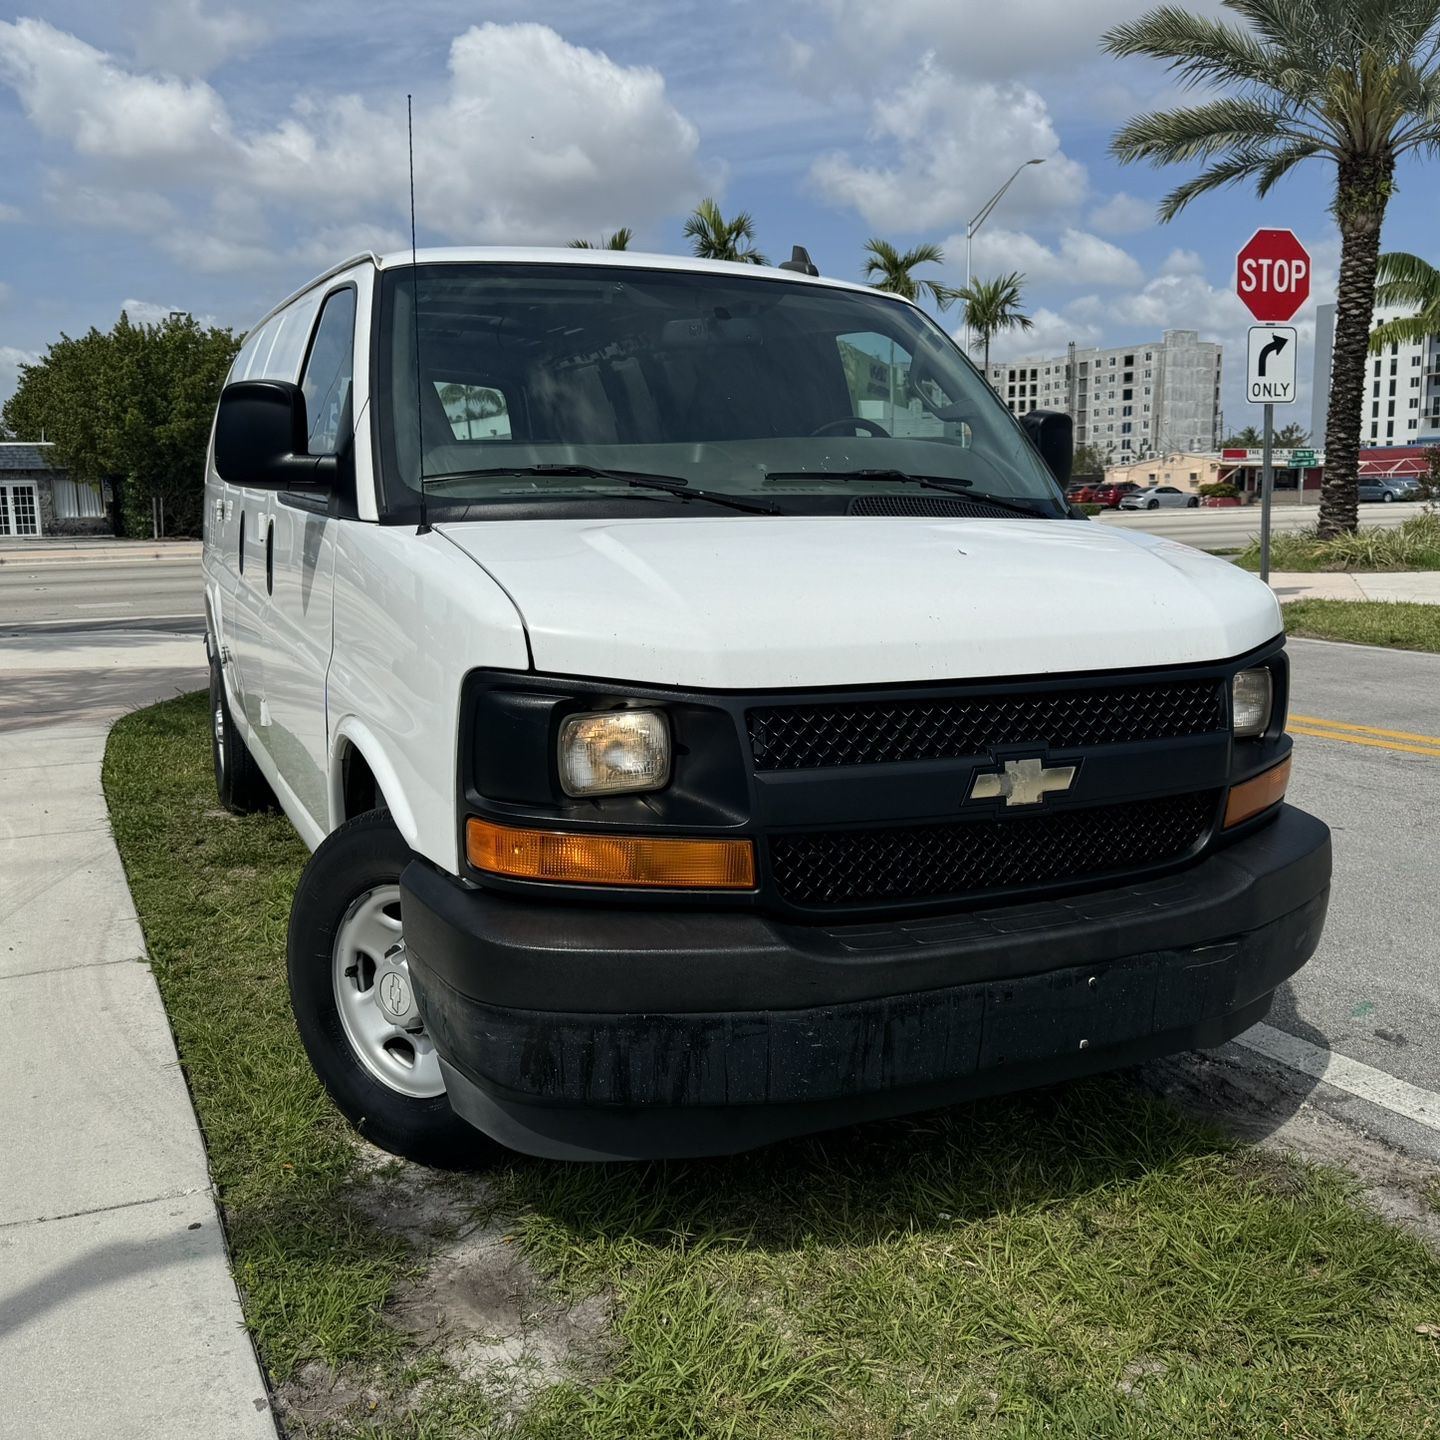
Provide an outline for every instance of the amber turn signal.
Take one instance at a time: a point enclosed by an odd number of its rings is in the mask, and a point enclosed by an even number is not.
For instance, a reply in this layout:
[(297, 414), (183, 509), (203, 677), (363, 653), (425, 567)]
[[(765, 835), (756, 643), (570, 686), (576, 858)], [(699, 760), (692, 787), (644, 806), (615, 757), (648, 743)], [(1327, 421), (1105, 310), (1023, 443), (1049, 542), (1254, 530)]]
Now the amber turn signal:
[(1291, 760), (1288, 756), (1282, 762), (1250, 780), (1235, 786), (1229, 792), (1224, 823), (1225, 828), (1230, 828), (1264, 811), (1284, 798), (1291, 770)]
[(702, 840), (550, 831), (500, 825), (470, 817), (466, 827), (467, 859), (476, 869), (500, 876), (567, 883), (700, 889), (748, 889), (754, 887), (754, 850), (750, 840)]

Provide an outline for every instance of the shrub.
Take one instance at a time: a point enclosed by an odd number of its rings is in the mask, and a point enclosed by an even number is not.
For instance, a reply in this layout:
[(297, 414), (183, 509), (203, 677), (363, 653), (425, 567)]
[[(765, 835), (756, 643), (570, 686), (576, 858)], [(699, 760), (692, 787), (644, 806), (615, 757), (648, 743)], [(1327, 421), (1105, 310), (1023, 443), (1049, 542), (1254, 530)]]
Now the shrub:
[(1239, 498), (1240, 490), (1232, 483), (1221, 481), (1203, 483), (1199, 487), (1199, 495), (1205, 498)]
[[(1271, 568), (1282, 571), (1335, 571), (1358, 570), (1399, 571), (1440, 569), (1440, 513), (1432, 510), (1413, 516), (1394, 529), (1367, 528), (1321, 540), (1315, 531), (1271, 534)], [(1259, 545), (1258, 537), (1238, 556), (1238, 563), (1248, 569), (1258, 569)]]

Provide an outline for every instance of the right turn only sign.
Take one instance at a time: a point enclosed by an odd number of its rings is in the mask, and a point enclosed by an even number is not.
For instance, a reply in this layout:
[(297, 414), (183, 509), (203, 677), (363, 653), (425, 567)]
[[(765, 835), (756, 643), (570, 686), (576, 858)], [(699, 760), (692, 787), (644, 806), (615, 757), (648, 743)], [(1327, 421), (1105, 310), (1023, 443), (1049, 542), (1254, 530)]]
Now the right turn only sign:
[(1290, 404), (1296, 401), (1296, 329), (1291, 326), (1269, 325), (1251, 327), (1249, 331), (1247, 369), (1247, 400), (1257, 404)]

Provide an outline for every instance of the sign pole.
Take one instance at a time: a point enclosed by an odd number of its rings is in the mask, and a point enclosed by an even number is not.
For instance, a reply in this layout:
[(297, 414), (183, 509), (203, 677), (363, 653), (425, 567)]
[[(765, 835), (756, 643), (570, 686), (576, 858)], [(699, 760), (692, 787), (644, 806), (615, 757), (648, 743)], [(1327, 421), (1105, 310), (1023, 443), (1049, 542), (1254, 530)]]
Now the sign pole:
[(1273, 405), (1268, 403), (1263, 406), (1262, 506), (1261, 531), (1260, 579), (1268, 585), (1270, 573), (1270, 547), (1273, 480), (1272, 450), (1273, 444)]

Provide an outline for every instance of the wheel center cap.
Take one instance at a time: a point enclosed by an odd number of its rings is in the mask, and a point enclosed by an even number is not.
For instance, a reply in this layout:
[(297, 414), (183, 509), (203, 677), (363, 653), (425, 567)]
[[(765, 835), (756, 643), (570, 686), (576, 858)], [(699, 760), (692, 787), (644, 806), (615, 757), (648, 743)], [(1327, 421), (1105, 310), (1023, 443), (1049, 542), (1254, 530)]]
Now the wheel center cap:
[(398, 1023), (407, 1018), (411, 1003), (410, 988), (406, 977), (392, 969), (381, 978), (378, 989), (381, 1006), (390, 1018)]

